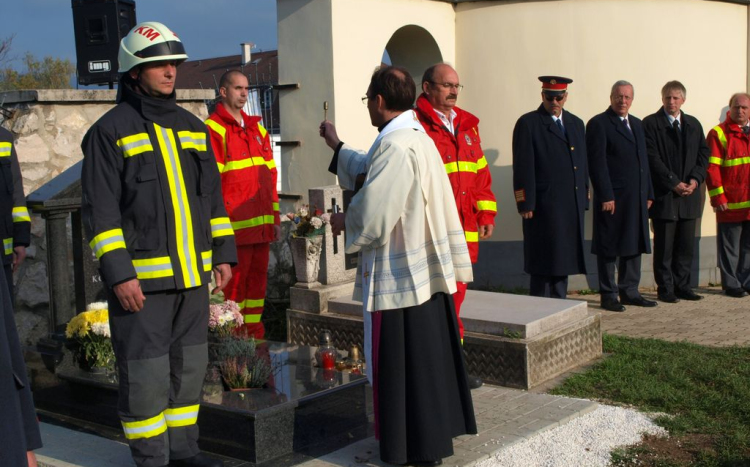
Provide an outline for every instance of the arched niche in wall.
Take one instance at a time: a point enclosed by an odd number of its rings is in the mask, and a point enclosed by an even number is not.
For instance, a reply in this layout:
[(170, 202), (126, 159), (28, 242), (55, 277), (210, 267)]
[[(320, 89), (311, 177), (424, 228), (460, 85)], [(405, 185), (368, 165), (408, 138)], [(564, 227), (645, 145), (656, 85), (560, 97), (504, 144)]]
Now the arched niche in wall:
[(412, 76), (418, 88), (420, 87), (421, 78), (425, 69), (434, 64), (442, 61), (442, 55), (437, 43), (431, 34), (425, 29), (416, 25), (408, 25), (400, 28), (392, 35), (386, 46), (383, 56), (383, 63), (405, 67)]

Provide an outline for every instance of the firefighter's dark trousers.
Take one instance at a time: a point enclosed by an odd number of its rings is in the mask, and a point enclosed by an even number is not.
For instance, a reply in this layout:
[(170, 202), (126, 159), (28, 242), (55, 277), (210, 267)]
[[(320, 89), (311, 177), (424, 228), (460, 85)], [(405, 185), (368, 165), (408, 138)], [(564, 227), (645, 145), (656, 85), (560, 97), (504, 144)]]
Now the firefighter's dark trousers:
[(119, 378), (119, 393), (118, 412), (136, 465), (146, 467), (165, 466), (171, 461), (194, 456), (199, 452), (197, 441), (199, 436), (197, 422), (200, 395), (207, 365), (208, 291), (206, 285), (186, 290), (146, 293), (145, 307), (138, 313), (124, 311), (112, 290), (108, 296), (110, 322)]

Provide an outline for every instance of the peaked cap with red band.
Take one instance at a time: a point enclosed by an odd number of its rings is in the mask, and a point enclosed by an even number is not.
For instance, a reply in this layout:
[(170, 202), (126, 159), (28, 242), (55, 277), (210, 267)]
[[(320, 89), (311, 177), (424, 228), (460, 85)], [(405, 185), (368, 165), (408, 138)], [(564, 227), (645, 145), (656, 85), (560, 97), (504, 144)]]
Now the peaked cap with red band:
[(541, 76), (537, 78), (543, 83), (542, 87), (542, 91), (547, 94), (561, 94), (567, 91), (567, 85), (573, 82), (573, 79), (557, 76)]

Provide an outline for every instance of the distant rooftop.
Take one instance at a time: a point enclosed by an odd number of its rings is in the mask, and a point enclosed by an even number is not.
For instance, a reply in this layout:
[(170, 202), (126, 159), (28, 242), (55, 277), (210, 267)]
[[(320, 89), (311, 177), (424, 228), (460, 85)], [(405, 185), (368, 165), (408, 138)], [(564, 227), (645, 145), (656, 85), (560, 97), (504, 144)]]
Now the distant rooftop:
[(188, 60), (179, 67), (176, 84), (177, 89), (213, 89), (218, 92), (218, 82), (223, 73), (231, 69), (238, 69), (248, 76), (250, 86), (259, 85), (269, 85), (278, 84), (278, 50), (254, 52), (251, 57), (250, 62), (243, 66), (241, 54), (197, 60)]

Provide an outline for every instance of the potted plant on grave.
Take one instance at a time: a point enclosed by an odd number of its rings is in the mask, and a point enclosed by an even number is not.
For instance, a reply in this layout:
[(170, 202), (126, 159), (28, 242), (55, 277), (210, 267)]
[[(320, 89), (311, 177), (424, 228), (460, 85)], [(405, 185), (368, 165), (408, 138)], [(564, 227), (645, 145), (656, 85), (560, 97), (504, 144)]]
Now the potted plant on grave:
[(325, 232), (325, 224), (330, 223), (330, 214), (316, 209), (312, 212), (308, 205), (304, 205), (295, 213), (286, 213), (286, 220), (294, 223), (290, 243), (297, 280), (303, 283), (317, 282), (319, 263), (322, 247), (323, 236)]
[(229, 337), (222, 340), (217, 354), (222, 380), (229, 391), (237, 391), (265, 387), (276, 368), (271, 362), (269, 356), (258, 354), (254, 338), (246, 339), (234, 337)]
[(114, 370), (115, 358), (111, 340), (111, 335), (108, 316), (108, 307), (106, 302), (96, 302), (89, 305), (86, 311), (80, 313), (71, 319), (67, 325), (65, 334), (68, 341), (68, 346), (72, 349), (77, 363), (82, 369), (97, 373), (101, 373)]

